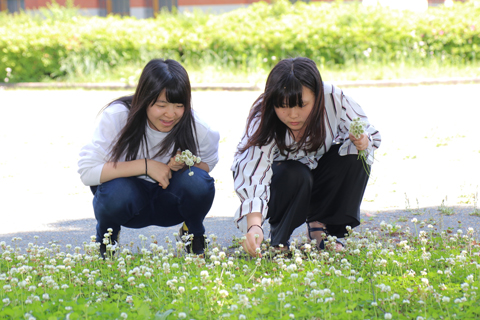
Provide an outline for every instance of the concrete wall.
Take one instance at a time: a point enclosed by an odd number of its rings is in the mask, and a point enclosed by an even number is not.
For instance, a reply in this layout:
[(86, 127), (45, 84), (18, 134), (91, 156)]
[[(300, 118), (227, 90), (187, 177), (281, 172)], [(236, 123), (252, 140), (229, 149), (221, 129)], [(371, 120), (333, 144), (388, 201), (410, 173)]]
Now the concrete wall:
[(130, 10), (130, 15), (139, 19), (149, 18), (153, 17), (153, 9), (148, 7), (131, 7)]
[(216, 13), (222, 13), (230, 11), (248, 6), (249, 5), (243, 4), (227, 4), (225, 5), (207, 5), (185, 6), (179, 6), (178, 10), (181, 12), (189, 11), (192, 12), (196, 9), (199, 10), (206, 12), (218, 14)]

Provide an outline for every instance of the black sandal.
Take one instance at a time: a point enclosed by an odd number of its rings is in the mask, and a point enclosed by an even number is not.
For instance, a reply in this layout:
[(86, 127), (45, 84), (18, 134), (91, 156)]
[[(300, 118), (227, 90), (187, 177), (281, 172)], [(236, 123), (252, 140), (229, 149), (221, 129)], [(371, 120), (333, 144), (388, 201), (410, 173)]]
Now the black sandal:
[(310, 240), (312, 240), (314, 239), (311, 234), (312, 232), (316, 232), (319, 231), (324, 233), (325, 237), (318, 243), (317, 242), (317, 247), (320, 251), (321, 250), (325, 249), (325, 245), (324, 241), (328, 236), (329, 234), (327, 229), (322, 227), (310, 227), (309, 223), (307, 223), (308, 236)]
[[(325, 244), (324, 240), (330, 235), (327, 229), (322, 227), (310, 227), (309, 223), (305, 223), (307, 224), (308, 236), (310, 240), (313, 240), (313, 237), (311, 236), (311, 232), (315, 232), (319, 231), (324, 233), (325, 237), (318, 244), (316, 249), (323, 250), (325, 249)], [(340, 244), (342, 246), (342, 250), (345, 249), (345, 244), (340, 241), (337, 239), (336, 238), (336, 243)]]

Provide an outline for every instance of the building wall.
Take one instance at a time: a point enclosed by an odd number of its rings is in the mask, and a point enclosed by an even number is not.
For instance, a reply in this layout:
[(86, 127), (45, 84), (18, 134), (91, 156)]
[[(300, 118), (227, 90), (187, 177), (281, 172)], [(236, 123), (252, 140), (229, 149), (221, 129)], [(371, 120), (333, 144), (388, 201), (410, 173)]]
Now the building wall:
[[(239, 8), (244, 7), (261, 0), (74, 0), (74, 4), (81, 8), (81, 13), (90, 16), (97, 15), (104, 16), (110, 13), (115, 13), (115, 9), (118, 10), (120, 2), (126, 1), (127, 10), (123, 10), (122, 14), (130, 15), (139, 18), (146, 18), (153, 17), (155, 11), (161, 9), (159, 3), (168, 3), (178, 7), (179, 12), (192, 11), (196, 8), (206, 12), (219, 13), (230, 11)], [(386, 4), (392, 7), (401, 8), (408, 6), (425, 9), (429, 6), (433, 6), (446, 4), (450, 4), (453, 0), (351, 0), (345, 2), (361, 1), (366, 4)], [(44, 7), (52, 0), (0, 0), (0, 10), (8, 10), (9, 7), (21, 7), (28, 11), (37, 11), (39, 7)], [(309, 2), (315, 2), (320, 1), (327, 2), (331, 2), (336, 0), (302, 0)], [(65, 5), (66, 0), (56, 0), (58, 4)], [(458, 0), (465, 2), (466, 0)], [(18, 2), (18, 6), (14, 5)], [(290, 0), (293, 2), (297, 0)], [(265, 1), (270, 2), (270, 0)]]

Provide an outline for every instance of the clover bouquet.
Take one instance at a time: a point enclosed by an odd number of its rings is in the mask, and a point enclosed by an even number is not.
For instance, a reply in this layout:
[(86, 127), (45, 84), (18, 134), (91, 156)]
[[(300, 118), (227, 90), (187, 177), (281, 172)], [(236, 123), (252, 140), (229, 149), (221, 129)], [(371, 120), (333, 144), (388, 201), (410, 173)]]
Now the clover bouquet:
[(193, 176), (195, 172), (191, 171), (191, 167), (195, 165), (196, 162), (197, 164), (201, 162), (201, 158), (192, 154), (192, 152), (187, 149), (187, 150), (181, 152), (181, 154), (177, 154), (175, 157), (175, 161), (179, 163), (183, 163), (187, 165), (189, 168), (189, 176)]
[[(367, 124), (364, 122), (358, 117), (354, 119), (350, 125), (350, 127), (349, 131), (356, 139), (360, 138), (363, 133), (365, 133), (365, 128)], [(368, 175), (370, 175), (370, 171), (367, 163), (367, 159), (368, 155), (366, 150), (358, 150), (358, 157), (362, 162), (364, 168)]]

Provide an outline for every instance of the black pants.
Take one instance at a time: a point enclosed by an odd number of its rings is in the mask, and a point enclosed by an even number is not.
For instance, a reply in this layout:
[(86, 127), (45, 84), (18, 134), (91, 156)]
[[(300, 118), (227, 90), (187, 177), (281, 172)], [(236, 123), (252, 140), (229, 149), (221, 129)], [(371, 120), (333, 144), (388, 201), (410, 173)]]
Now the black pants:
[(325, 224), (330, 234), (342, 239), (346, 233), (346, 226), (355, 227), (360, 224), (360, 206), (369, 177), (364, 168), (361, 160), (356, 155), (338, 156), (339, 145), (333, 145), (327, 153), (322, 156), (316, 169), (311, 170), (305, 165), (297, 161), (291, 160), (274, 162), (272, 179), (270, 187), (270, 197), (267, 217), (271, 226), (271, 245), (287, 244), (290, 237), (294, 230), (305, 222), (319, 221)]

